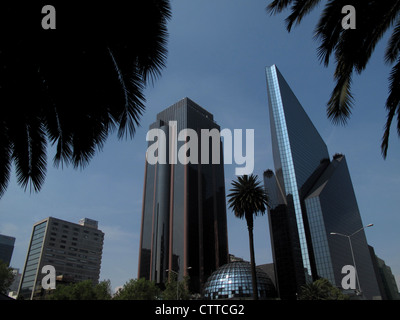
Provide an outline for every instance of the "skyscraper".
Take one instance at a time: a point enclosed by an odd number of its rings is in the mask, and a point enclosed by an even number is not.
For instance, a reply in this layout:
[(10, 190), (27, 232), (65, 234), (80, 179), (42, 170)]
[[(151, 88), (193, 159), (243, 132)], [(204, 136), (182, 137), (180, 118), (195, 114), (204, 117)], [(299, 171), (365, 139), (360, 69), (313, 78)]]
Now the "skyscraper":
[(104, 237), (104, 233), (98, 229), (98, 225), (97, 221), (86, 218), (80, 220), (78, 224), (62, 220), (52, 217), (48, 217), (34, 225), (20, 284), (18, 295), (28, 299), (33, 299), (40, 295), (42, 287), (41, 285), (42, 279), (46, 274), (42, 272), (43, 266), (49, 265), (54, 267), (56, 272), (56, 276), (64, 276), (75, 282), (86, 280), (91, 280), (96, 284), (99, 279)]
[[(210, 274), (228, 261), (228, 248), (223, 160), (221, 151), (219, 164), (211, 162), (213, 151), (210, 144), (208, 158), (205, 162), (201, 152), (205, 150), (200, 147), (204, 141), (200, 133), (202, 129), (220, 129), (213, 119), (213, 115), (188, 98), (184, 98), (158, 114), (156, 122), (151, 125), (149, 129), (159, 129), (166, 134), (165, 145), (167, 163), (158, 162), (154, 163), (149, 162), (147, 152), (146, 157), (140, 246), (139, 257), (138, 278), (143, 277), (159, 283), (165, 283), (168, 278), (168, 271), (178, 274), (179, 281), (185, 276), (190, 276), (190, 289), (195, 292), (201, 292), (202, 287)], [(198, 149), (189, 151), (196, 153), (202, 161), (185, 163), (178, 161), (177, 157), (182, 151), (189, 139), (178, 139), (179, 133), (186, 129), (194, 130), (198, 137)]]
[[(353, 265), (350, 247), (346, 238), (330, 235), (331, 232), (349, 235), (363, 227), (346, 160), (343, 155), (335, 155), (331, 162), (326, 145), (287, 83), (275, 65), (266, 68), (272, 146), (275, 171), (270, 170), (264, 171), (264, 183), (270, 194), (271, 206), (269, 213), (269, 222), (277, 284), (281, 298), (287, 299), (295, 298), (302, 285), (322, 277), (339, 287), (344, 276), (341, 272), (344, 265)], [(352, 240), (357, 269), (361, 288), (365, 297), (372, 298), (380, 295), (364, 231), (362, 229)]]
[(0, 234), (0, 261), (4, 262), (7, 266), (9, 266), (11, 261), (13, 250), (14, 250), (15, 238), (13, 237)]

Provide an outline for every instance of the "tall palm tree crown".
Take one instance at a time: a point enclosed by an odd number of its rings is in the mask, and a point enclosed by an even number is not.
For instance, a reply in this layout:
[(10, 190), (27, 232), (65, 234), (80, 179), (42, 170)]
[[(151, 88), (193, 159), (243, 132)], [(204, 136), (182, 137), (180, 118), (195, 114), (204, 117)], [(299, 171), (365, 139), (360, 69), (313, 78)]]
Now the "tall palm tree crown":
[[(327, 106), (327, 116), (335, 123), (345, 124), (350, 117), (354, 101), (351, 91), (352, 76), (354, 72), (360, 74), (364, 71), (377, 44), (388, 30), (392, 29), (391, 36), (387, 45), (385, 59), (387, 63), (393, 65), (389, 78), (389, 95), (386, 102), (387, 118), (382, 139), (381, 148), (382, 155), (385, 159), (388, 151), (390, 130), (393, 119), (397, 115), (397, 131), (400, 136), (400, 1), (396, 0), (328, 0), (315, 30), (315, 37), (320, 43), (318, 54), (320, 61), (326, 66), (330, 63), (330, 56), (334, 55), (336, 63), (336, 69), (334, 75), (336, 82)], [(279, 13), (290, 6), (291, 14), (285, 19), (289, 33), (293, 26), (300, 23), (304, 17), (317, 7), (321, 0), (274, 0), (267, 6), (267, 11), (273, 14)], [(348, 5), (353, 6), (356, 13), (356, 29), (346, 29), (342, 27), (342, 21), (345, 16), (342, 12), (342, 8)]]
[(259, 181), (257, 181), (257, 176), (253, 174), (249, 176), (245, 175), (243, 176), (239, 176), (237, 181), (233, 181), (232, 184), (233, 187), (230, 191), (232, 192), (228, 195), (229, 201), (228, 199), (229, 206), (234, 212), (235, 216), (239, 218), (245, 218), (251, 222), (253, 215), (264, 214), (268, 206), (268, 197), (266, 192)]

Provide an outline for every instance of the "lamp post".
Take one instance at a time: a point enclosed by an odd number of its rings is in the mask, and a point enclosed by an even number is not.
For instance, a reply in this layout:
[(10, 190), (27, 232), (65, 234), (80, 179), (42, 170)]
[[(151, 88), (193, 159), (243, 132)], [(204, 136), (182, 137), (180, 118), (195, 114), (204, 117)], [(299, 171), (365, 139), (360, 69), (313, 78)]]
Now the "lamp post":
[[(171, 269), (166, 269), (166, 272), (174, 272), (172, 273), (176, 274), (176, 288), (177, 286), (176, 293), (176, 299), (179, 300), (178, 297), (179, 299), (179, 285), (178, 281), (179, 273)], [(191, 267), (188, 267), (187, 270), (191, 269)]]
[(331, 232), (330, 234), (332, 235), (336, 235), (346, 237), (348, 238), (351, 252), (353, 263), (356, 274), (356, 278), (359, 289), (359, 295), (362, 293), (359, 280), (358, 274), (355, 261), (353, 250), (352, 246), (351, 237), (368, 227), (372, 227), (373, 225), (374, 224), (369, 224), (361, 228), (353, 233), (349, 235), (347, 235), (335, 232)]

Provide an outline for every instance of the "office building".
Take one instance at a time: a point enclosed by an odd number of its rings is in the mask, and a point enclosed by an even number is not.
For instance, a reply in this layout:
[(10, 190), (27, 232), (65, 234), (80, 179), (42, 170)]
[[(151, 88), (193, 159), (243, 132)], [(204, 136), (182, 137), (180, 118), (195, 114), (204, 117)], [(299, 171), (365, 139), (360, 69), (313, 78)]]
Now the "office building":
[[(163, 285), (168, 279), (168, 272), (176, 272), (180, 281), (186, 276), (190, 276), (190, 290), (199, 294), (209, 275), (219, 267), (227, 263), (228, 257), (228, 248), (223, 160), (220, 152), (218, 164), (212, 161), (213, 150), (211, 148), (206, 162), (201, 152), (205, 150), (199, 146), (204, 142), (201, 133), (202, 129), (221, 130), (214, 120), (213, 115), (188, 98), (184, 98), (158, 114), (155, 122), (151, 125), (149, 129), (160, 129), (166, 135), (165, 144), (159, 148), (165, 147), (167, 162), (160, 161), (153, 163), (149, 162), (148, 153), (146, 155), (144, 187), (138, 273), (139, 278), (143, 277)], [(201, 161), (184, 163), (177, 158), (185, 146), (189, 139), (177, 139), (178, 133), (188, 129), (198, 134), (198, 149), (189, 151), (196, 153)], [(222, 141), (218, 136), (219, 147)]]
[(14, 250), (15, 238), (10, 236), (0, 234), (0, 261), (4, 262), (7, 266), (9, 266), (11, 261), (13, 250)]
[(274, 170), (266, 170), (264, 174), (264, 183), (270, 195), (271, 205), (269, 212), (269, 223), (277, 286), (282, 299), (295, 299), (302, 286), (321, 277), (327, 279), (334, 285), (340, 287), (343, 278), (342, 269), (345, 265), (354, 265), (348, 239), (337, 234), (350, 235), (359, 230), (351, 239), (360, 285), (363, 297), (369, 299), (379, 298), (380, 294), (369, 251), (363, 226), (345, 156), (337, 153), (331, 160), (325, 143), (287, 83), (275, 65), (266, 68), (267, 84)]
[(75, 282), (86, 280), (91, 280), (96, 284), (99, 280), (104, 237), (104, 233), (98, 229), (98, 225), (97, 221), (86, 218), (80, 220), (78, 224), (62, 220), (53, 217), (49, 217), (36, 223), (33, 227), (31, 238), (19, 288), (18, 295), (26, 299), (35, 299), (40, 297), (42, 293), (42, 280), (46, 273), (42, 273), (42, 268), (47, 265), (53, 266), (56, 272), (56, 276), (62, 276), (71, 279)]
[(385, 300), (400, 300), (400, 295), (395, 278), (390, 267), (386, 265), (385, 261), (381, 259), (377, 256), (376, 258), (378, 262), (379, 274), (382, 280), (383, 286), (384, 287), (383, 291), (385, 294)]
[(372, 259), (380, 290), (382, 298), (382, 300), (400, 300), (400, 292), (399, 292), (395, 277), (392, 272), (391, 268), (385, 263), (385, 261), (377, 256), (373, 247), (369, 245), (370, 252)]

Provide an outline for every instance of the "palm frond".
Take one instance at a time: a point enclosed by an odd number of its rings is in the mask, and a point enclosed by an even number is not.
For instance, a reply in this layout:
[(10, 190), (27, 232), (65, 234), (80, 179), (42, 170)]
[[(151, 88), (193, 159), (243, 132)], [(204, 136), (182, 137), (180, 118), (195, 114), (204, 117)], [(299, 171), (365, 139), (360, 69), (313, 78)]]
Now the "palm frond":
[(30, 138), (29, 152), (30, 154), (30, 163), (29, 161), (30, 169), (29, 176), (30, 180), (30, 184), (34, 191), (39, 192), (45, 180), (47, 168), (47, 157), (46, 153), (47, 143), (44, 127), (42, 123), (39, 120), (35, 126), (31, 126), (29, 134)]
[(343, 30), (341, 23), (343, 16), (341, 10), (344, 4), (342, 2), (344, 1), (329, 1), (326, 5), (322, 13), (319, 21), (315, 30), (314, 39), (321, 43), (317, 50), (317, 54), (321, 62), (323, 62), (325, 66), (329, 66), (329, 60), (331, 55), (335, 50), (336, 48)]
[[(373, 0), (369, 1), (367, 6), (363, 0), (333, 0), (327, 3), (315, 31), (315, 38), (321, 42), (321, 44), (318, 49), (318, 55), (320, 59), (327, 67), (330, 55), (337, 49), (337, 45), (347, 39), (348, 45), (351, 49), (347, 55), (353, 55), (358, 58), (354, 60), (355, 70), (359, 73), (364, 70), (377, 44), (387, 30), (393, 23), (397, 17), (400, 7), (400, 3), (395, 0), (383, 1)], [(341, 25), (343, 17), (341, 10), (345, 5), (352, 5), (356, 10), (357, 20), (357, 25), (355, 30), (344, 30)]]
[(351, 114), (351, 109), (354, 101), (353, 97), (351, 93), (351, 66), (349, 71), (341, 73), (337, 72), (338, 76), (337, 83), (332, 93), (327, 105), (327, 117), (337, 124), (346, 124), (348, 119)]
[[(148, 11), (148, 17), (150, 21), (152, 21), (148, 28), (149, 32), (151, 29), (152, 36), (144, 39), (144, 43), (141, 49), (141, 52), (138, 56), (138, 70), (141, 74), (145, 83), (150, 79), (152, 83), (161, 75), (161, 71), (165, 66), (165, 62), (167, 58), (167, 47), (168, 39), (167, 22), (171, 17), (171, 8), (168, 0), (153, 0), (154, 4)], [(151, 40), (153, 41), (146, 41)]]
[(268, 12), (272, 14), (280, 13), (281, 12), (289, 6), (294, 0), (274, 0), (268, 5), (266, 9), (267, 11)]
[(305, 16), (311, 12), (320, 2), (322, 0), (296, 0), (293, 5), (291, 9), (291, 14), (286, 18), (287, 30), (290, 32), (294, 23), (299, 24)]
[(383, 2), (378, 0), (369, 1), (368, 5), (363, 5), (363, 0), (358, 0), (356, 4), (358, 9), (357, 12), (357, 29), (353, 36), (353, 39), (359, 39), (357, 43), (359, 56), (355, 64), (356, 70), (359, 74), (364, 70), (376, 46), (388, 29), (391, 27), (398, 17), (398, 14), (400, 10), (400, 2), (396, 0), (388, 0)]
[[(46, 109), (46, 114), (44, 117), (44, 123), (46, 128), (49, 141), (52, 145), (56, 143), (56, 154), (54, 155), (53, 162), (54, 166), (58, 168), (60, 164), (63, 169), (64, 165), (68, 166), (71, 161), (72, 155), (72, 147), (71, 136), (69, 132), (62, 125), (59, 113), (59, 110), (54, 106), (52, 106), (48, 109)], [(51, 110), (49, 113), (49, 109)]]
[[(39, 27), (35, 28), (37, 16), (31, 12), (40, 12), (41, 2), (28, 2), (23, 6), (10, 2), (0, 4), (0, 29), (5, 30), (0, 43), (0, 102), (2, 108), (9, 110), (10, 115), (1, 119), (0, 131), (9, 141), (0, 141), (0, 197), (7, 185), (10, 167), (14, 161), (19, 184), (24, 187), (31, 183), (33, 190), (38, 191), (44, 180), (46, 164), (46, 141), (57, 147), (53, 162), (55, 166), (72, 164), (76, 168), (86, 166), (97, 152), (101, 151), (110, 133), (117, 130), (118, 138), (127, 137), (133, 138), (141, 116), (145, 109), (144, 91), (149, 79), (154, 80), (159, 76), (166, 63), (168, 34), (167, 23), (171, 16), (170, 0), (143, 0), (126, 3), (118, 1), (97, 3), (96, 6), (83, 2), (78, 10), (68, 2), (58, 3), (57, 8), (57, 21), (62, 21), (57, 27), (57, 32), (45, 32)], [(18, 12), (20, 23), (14, 24), (12, 12)], [(64, 21), (73, 21), (66, 29)], [(13, 32), (7, 32), (12, 25)]]
[(253, 215), (264, 214), (268, 206), (268, 196), (265, 190), (261, 185), (259, 181), (257, 176), (253, 174), (249, 176), (239, 176), (237, 181), (232, 181), (232, 189), (230, 189), (231, 194), (228, 194), (228, 201), (229, 207), (233, 210), (235, 215), (239, 218), (243, 218), (247, 215)]
[(128, 131), (131, 138), (133, 138), (137, 124), (139, 126), (139, 120), (145, 108), (144, 103), (145, 98), (142, 92), (144, 88), (144, 84), (138, 72), (134, 70), (136, 66), (130, 66), (133, 72), (128, 76), (122, 72), (114, 55), (109, 48), (109, 52), (119, 80), (124, 99), (124, 103), (119, 105), (120, 106), (110, 111), (110, 115), (114, 121), (119, 125), (118, 134), (119, 139), (127, 135)]
[(0, 197), (2, 196), (7, 188), (9, 181), (11, 169), (11, 164), (12, 146), (6, 126), (4, 121), (0, 121), (0, 163), (2, 167), (0, 171)]
[(12, 157), (14, 160), (16, 168), (17, 180), (18, 184), (26, 190), (27, 186), (30, 185), (30, 189), (36, 192), (40, 190), (44, 181), (46, 172), (46, 140), (43, 126), (38, 119), (30, 118), (28, 121), (21, 123), (18, 132), (14, 132), (12, 139), (14, 140)]
[(389, 89), (390, 89), (388, 98), (386, 104), (386, 108), (388, 113), (387, 116), (387, 120), (385, 125), (384, 134), (382, 140), (381, 149), (383, 157), (386, 158), (388, 150), (389, 140), (391, 125), (395, 115), (397, 113), (398, 116), (397, 131), (400, 136), (400, 57), (399, 57), (396, 65), (392, 68), (389, 80)]
[(385, 56), (385, 61), (388, 63), (392, 63), (396, 61), (398, 57), (400, 50), (400, 17), (397, 21), (394, 29), (389, 40), (388, 45), (386, 49)]

